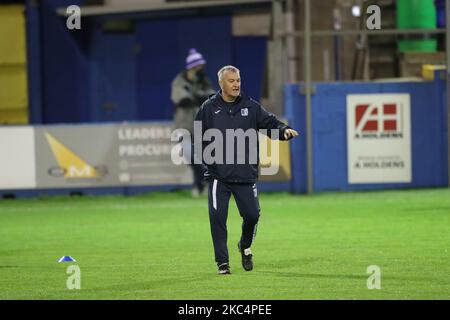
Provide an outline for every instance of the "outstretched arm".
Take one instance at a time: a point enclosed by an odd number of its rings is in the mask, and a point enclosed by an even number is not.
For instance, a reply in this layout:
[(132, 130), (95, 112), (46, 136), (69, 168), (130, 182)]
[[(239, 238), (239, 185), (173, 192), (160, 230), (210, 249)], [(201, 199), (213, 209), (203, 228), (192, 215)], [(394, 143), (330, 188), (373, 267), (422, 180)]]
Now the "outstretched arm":
[(276, 118), (274, 114), (267, 111), (260, 105), (258, 105), (259, 108), (257, 117), (257, 121), (258, 129), (264, 129), (271, 130), (276, 129), (280, 130), (280, 134), (279, 139), (282, 140), (289, 140), (299, 135), (299, 133), (294, 129), (290, 127)]

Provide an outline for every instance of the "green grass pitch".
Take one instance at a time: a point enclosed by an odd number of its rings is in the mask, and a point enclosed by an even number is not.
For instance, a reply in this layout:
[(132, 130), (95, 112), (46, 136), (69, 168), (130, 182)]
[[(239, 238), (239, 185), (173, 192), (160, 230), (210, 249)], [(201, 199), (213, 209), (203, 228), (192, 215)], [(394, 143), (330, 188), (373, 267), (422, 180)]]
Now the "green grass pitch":
[[(214, 261), (208, 218), (206, 198), (192, 199), (187, 192), (155, 193), (131, 197), (112, 196), (96, 197), (61, 197), (0, 201), (0, 299), (298, 299), (450, 299), (450, 189), (334, 193), (295, 196), (285, 193), (260, 194), (260, 202), (262, 209), (258, 231), (253, 248), (255, 268), (251, 273), (242, 269), (236, 245), (240, 235), (241, 219), (232, 198), (228, 220), (228, 243), (232, 276), (218, 276)], [(66, 289), (66, 269), (73, 263), (57, 263), (62, 255), (70, 255), (76, 259), (81, 272), (81, 290)], [(367, 284), (369, 265), (379, 266), (381, 273), (381, 289), (368, 290)]]

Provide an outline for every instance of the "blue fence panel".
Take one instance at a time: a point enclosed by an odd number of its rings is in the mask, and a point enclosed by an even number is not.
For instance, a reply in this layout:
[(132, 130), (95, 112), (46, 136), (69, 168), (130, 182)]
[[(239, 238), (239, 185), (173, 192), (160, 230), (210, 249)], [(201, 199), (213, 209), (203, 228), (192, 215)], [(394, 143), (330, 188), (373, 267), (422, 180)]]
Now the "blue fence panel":
[(134, 32), (124, 33), (126, 32), (118, 33), (104, 32), (100, 26), (92, 33), (92, 44), (90, 50), (89, 68), (90, 80), (90, 92), (95, 93), (90, 95), (91, 99), (89, 120), (93, 122), (129, 121), (137, 119), (136, 69), (136, 40)]
[[(88, 52), (89, 34), (88, 22), (83, 20), (81, 30), (68, 30), (66, 26), (66, 20), (55, 14), (55, 10), (60, 7), (66, 7), (70, 5), (82, 5), (83, 1), (61, 0), (43, 0), (40, 4), (40, 20), (36, 19), (34, 23), (41, 23), (40, 28), (41, 53), (40, 51), (42, 77), (41, 81), (42, 97), (33, 93), (32, 99), (41, 98), (42, 110), (41, 119), (43, 123), (64, 123), (83, 122), (89, 120)], [(37, 104), (33, 102), (31, 107)], [(32, 45), (32, 41), (27, 44)]]
[[(315, 85), (316, 91), (312, 98), (313, 161), (314, 191), (346, 190), (379, 189), (409, 187), (435, 187), (448, 185), (447, 146), (447, 119), (445, 91), (445, 83), (437, 76), (435, 82), (394, 82), (372, 83), (320, 83)], [(347, 154), (346, 101), (347, 94), (373, 94), (376, 93), (408, 93), (411, 97), (411, 139), (412, 183), (348, 184)], [(288, 85), (285, 90), (286, 106), (286, 115), (291, 121), (302, 133), (306, 133), (305, 118), (305, 98), (300, 93), (298, 85)], [(293, 192), (304, 192), (306, 167), (298, 163), (306, 163), (305, 139), (301, 139), (293, 144)]]
[(290, 150), (291, 156), (291, 171), (292, 175), (291, 188), (291, 192), (302, 193), (307, 192), (307, 155), (306, 150), (307, 146), (306, 141), (306, 110), (304, 100), (300, 93), (298, 85), (286, 85), (284, 90), (285, 98), (285, 115), (288, 121), (289, 125), (299, 131), (300, 135), (289, 143), (292, 145)]

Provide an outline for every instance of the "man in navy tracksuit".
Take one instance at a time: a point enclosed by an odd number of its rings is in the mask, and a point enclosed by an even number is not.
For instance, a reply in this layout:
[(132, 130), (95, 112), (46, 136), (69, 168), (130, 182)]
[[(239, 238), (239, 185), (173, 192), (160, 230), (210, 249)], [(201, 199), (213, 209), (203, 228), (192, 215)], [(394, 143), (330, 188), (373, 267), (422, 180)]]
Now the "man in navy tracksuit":
[[(244, 131), (265, 129), (269, 130), (278, 129), (279, 140), (288, 140), (298, 135), (296, 131), (280, 121), (255, 101), (245, 95), (240, 89), (240, 74), (238, 69), (232, 66), (225, 66), (218, 73), (219, 84), (222, 89), (203, 103), (196, 117), (197, 124), (201, 124), (201, 130), (202, 136), (209, 129), (219, 130), (223, 138), (223, 162), (217, 163), (206, 162), (205, 171), (205, 177), (209, 179), (209, 215), (216, 262), (219, 268), (219, 274), (230, 274), (229, 259), (227, 245), (227, 229), (226, 224), (230, 195), (234, 196), (240, 214), (243, 219), (242, 234), (238, 247), (241, 253), (243, 267), (247, 272), (253, 269), (252, 253), (250, 248), (256, 233), (260, 210), (257, 193), (256, 183), (258, 175), (258, 160), (251, 162), (252, 153), (258, 152), (258, 144), (245, 144), (244, 154), (240, 156), (238, 148), (234, 148), (233, 155), (225, 146), (231, 138), (227, 140), (227, 129), (240, 129)], [(202, 141), (200, 149), (202, 153), (211, 142)], [(203, 156), (197, 153), (195, 157)], [(204, 165), (206, 160), (202, 158)]]

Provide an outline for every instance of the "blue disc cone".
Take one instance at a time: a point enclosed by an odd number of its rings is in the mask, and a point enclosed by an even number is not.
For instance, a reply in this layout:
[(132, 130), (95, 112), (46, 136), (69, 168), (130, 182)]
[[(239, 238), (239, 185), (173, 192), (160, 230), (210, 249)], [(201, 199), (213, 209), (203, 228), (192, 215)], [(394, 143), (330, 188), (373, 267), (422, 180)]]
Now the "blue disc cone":
[(77, 261), (70, 256), (64, 256), (60, 258), (58, 262), (75, 262)]

